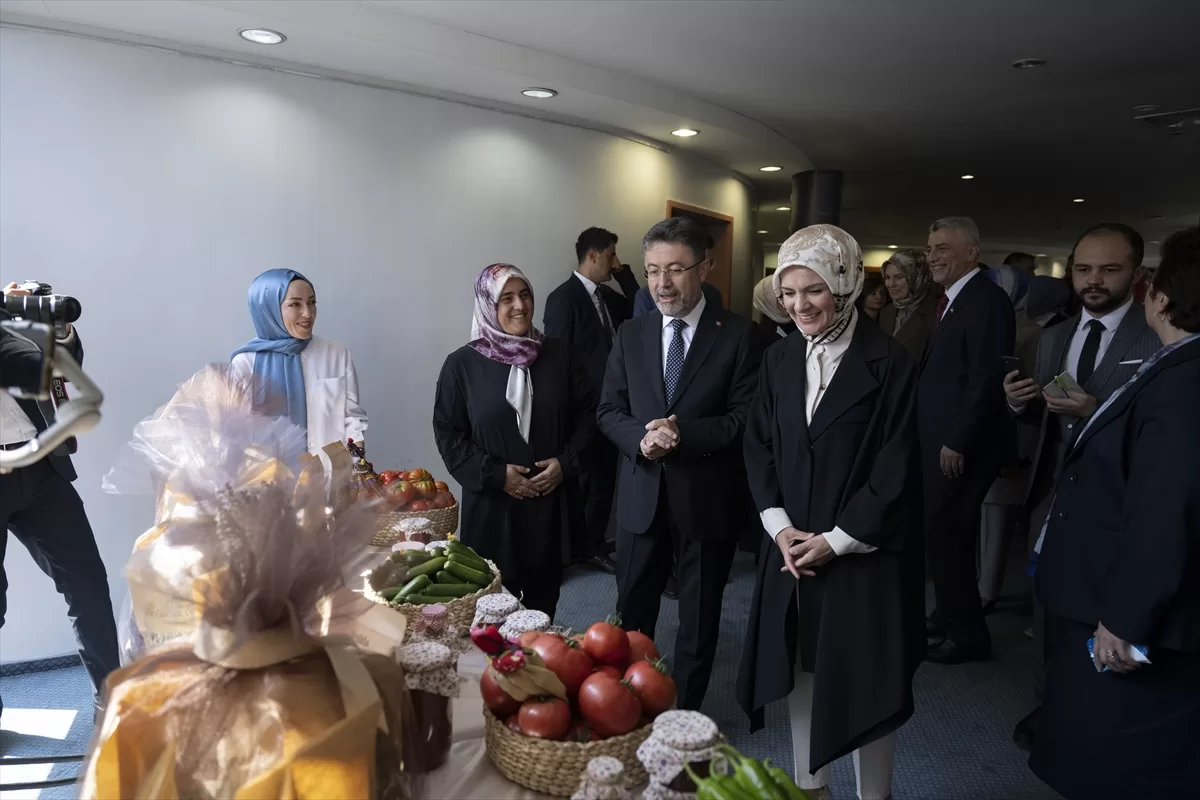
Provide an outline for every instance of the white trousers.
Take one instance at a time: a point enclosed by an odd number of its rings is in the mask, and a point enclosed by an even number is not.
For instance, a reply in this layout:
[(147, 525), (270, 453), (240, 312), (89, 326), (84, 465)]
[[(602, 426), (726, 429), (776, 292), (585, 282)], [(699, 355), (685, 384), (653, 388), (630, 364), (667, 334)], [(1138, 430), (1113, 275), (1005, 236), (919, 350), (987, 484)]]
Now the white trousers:
[[(805, 790), (813, 790), (831, 785), (832, 765), (827, 763), (813, 775), (810, 765), (810, 736), (813, 690), (813, 675), (802, 670), (797, 663), (794, 689), (787, 698), (793, 744), (796, 782), (798, 787)], [(891, 795), (891, 785), (895, 736), (893, 732), (854, 751), (853, 757), (859, 800), (887, 800)]]

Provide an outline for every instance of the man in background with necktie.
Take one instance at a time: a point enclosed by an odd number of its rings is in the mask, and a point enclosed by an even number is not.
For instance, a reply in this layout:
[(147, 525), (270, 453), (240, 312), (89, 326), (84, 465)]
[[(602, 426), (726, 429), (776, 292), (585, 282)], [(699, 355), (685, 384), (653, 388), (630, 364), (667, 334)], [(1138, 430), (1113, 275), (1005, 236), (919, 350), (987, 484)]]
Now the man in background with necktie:
[(976, 224), (967, 217), (947, 217), (932, 224), (928, 240), (929, 266), (934, 281), (947, 289), (937, 305), (937, 322), (923, 352), (918, 388), (918, 420), (925, 505), (926, 549), (935, 589), (936, 608), (926, 627), (931, 640), (927, 659), (944, 665), (991, 658), (991, 641), (977, 587), (976, 546), (980, 532), (982, 501), (1002, 468), (1016, 461), (1015, 425), (1007, 412), (1003, 389), (1004, 357), (1014, 354), (1015, 316), (1008, 294), (980, 272), (980, 235)]
[(688, 218), (670, 218), (655, 225), (643, 239), (644, 272), (657, 309), (621, 326), (609, 361), (597, 415), (598, 428), (621, 452), (618, 510), (617, 563), (618, 609), (626, 628), (654, 636), (662, 592), (670, 575), (673, 554), (678, 565), (679, 623), (673, 662), (680, 709), (699, 710), (706, 692), (718, 640), (723, 593), (745, 516), (739, 481), (745, 481), (742, 442), (748, 408), (757, 385), (759, 354), (750, 321), (707, 302), (701, 288), (709, 269), (704, 228)]
[[(598, 398), (601, 390), (606, 366), (616, 332), (623, 322), (632, 316), (633, 299), (639, 285), (631, 270), (623, 267), (616, 254), (617, 235), (600, 227), (590, 227), (580, 234), (575, 245), (577, 269), (546, 298), (543, 318), (545, 335), (563, 340), (583, 363)], [(564, 549), (575, 563), (611, 574), (614, 570), (606, 538), (613, 498), (618, 454), (613, 445), (602, 436), (594, 436), (581, 457), (584, 467), (581, 477), (584, 501), (583, 524), (570, 532), (570, 541)], [(620, 285), (620, 293), (606, 285), (612, 278)]]
[[(1104, 223), (1090, 228), (1079, 238), (1072, 252), (1069, 277), (1084, 310), (1045, 331), (1038, 348), (1035, 375), (1029, 379), (1014, 371), (1005, 375), (1004, 388), (1011, 414), (1025, 424), (1041, 428), (1027, 496), (1031, 552), (1045, 521), (1063, 460), (1088, 419), (1103, 402), (1132, 376), (1141, 364), (1162, 346), (1160, 340), (1147, 324), (1142, 304), (1135, 302), (1134, 289), (1142, 277), (1143, 240), (1136, 230), (1121, 223)], [(1044, 394), (1042, 388), (1063, 372), (1069, 373), (1083, 390), (1062, 399)], [(1040, 705), (1016, 725), (1013, 740), (1028, 750), (1036, 734)], [(1034, 632), (1038, 657), (1044, 657), (1043, 611), (1035, 601)], [(1035, 665), (1035, 698), (1039, 704), (1045, 677), (1043, 660)]]

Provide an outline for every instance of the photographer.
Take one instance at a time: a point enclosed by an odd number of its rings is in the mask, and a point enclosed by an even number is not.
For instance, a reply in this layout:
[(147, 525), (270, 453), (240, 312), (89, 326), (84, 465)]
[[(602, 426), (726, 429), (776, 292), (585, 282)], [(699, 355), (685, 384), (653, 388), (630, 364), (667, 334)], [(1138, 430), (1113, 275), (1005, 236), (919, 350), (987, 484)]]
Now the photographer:
[[(106, 675), (119, 666), (117, 638), (107, 576), (81, 499), (71, 483), (77, 477), (69, 455), (74, 449), (72, 440), (37, 463), (0, 475), (0, 523), (21, 542), (44, 573), (52, 578), (59, 593), (65, 597), (83, 663), (98, 699)], [(15, 450), (45, 430), (55, 420), (53, 402), (19, 399), (0, 388), (0, 450)], [(31, 340), (0, 328), (0, 370), (6, 384), (25, 383), (24, 378), (39, 373), (45, 356)], [(0, 627), (4, 625), (8, 583), (3, 564), (8, 535), (0, 535)], [(78, 362), (82, 362), (83, 349), (76, 331), (67, 324), (65, 337), (58, 340), (58, 345), (67, 349)], [(14, 283), (3, 288), (5, 296), (28, 294)], [(0, 309), (0, 319), (7, 320), (12, 316)]]

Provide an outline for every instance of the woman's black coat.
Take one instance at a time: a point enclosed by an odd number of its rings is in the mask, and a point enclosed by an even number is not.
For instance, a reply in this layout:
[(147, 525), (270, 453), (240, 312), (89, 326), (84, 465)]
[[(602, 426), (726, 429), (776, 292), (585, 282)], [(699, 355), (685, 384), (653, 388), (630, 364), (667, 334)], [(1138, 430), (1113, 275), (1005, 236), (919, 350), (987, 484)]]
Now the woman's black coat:
[(838, 527), (857, 540), (878, 547), (873, 553), (840, 555), (799, 581), (781, 570), (784, 562), (776, 544), (764, 535), (760, 553), (758, 579), (750, 611), (747, 639), (737, 686), (739, 700), (757, 730), (766, 704), (786, 697), (792, 689), (798, 647), (804, 670), (815, 674), (810, 765), (817, 768), (898, 728), (913, 712), (911, 679), (924, 654), (923, 545), (920, 477), (916, 423), (917, 371), (904, 348), (868, 319), (860, 316), (850, 344), (809, 425), (805, 413), (805, 363), (808, 341), (795, 335), (772, 347), (764, 357), (759, 389), (748, 418), (744, 448), (750, 485), (758, 510), (783, 506), (797, 529), (821, 534)]

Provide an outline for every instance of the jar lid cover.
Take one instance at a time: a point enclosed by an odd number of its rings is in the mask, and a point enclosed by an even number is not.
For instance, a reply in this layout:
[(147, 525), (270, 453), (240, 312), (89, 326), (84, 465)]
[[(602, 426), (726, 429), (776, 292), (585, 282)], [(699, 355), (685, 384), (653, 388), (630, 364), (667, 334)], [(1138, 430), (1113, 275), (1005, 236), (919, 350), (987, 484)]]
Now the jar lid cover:
[(450, 667), (454, 660), (454, 655), (448, 647), (438, 642), (422, 641), (400, 647), (398, 655), (398, 661), (405, 670), (416, 673), (426, 672)]
[(660, 714), (653, 723), (653, 736), (667, 745), (681, 750), (696, 750), (711, 746), (718, 739), (719, 729), (713, 720), (699, 712), (683, 710), (672, 710)]
[(505, 626), (518, 635), (531, 630), (544, 631), (550, 626), (550, 618), (545, 612), (534, 610), (522, 610), (513, 613), (506, 618)]
[(519, 604), (517, 598), (508, 594), (498, 593), (488, 595), (478, 598), (476, 605), (477, 613), (506, 616), (518, 610)]
[(621, 781), (624, 775), (624, 765), (619, 759), (609, 756), (602, 756), (591, 759), (588, 763), (587, 770), (588, 777), (596, 783), (604, 785), (614, 785)]

